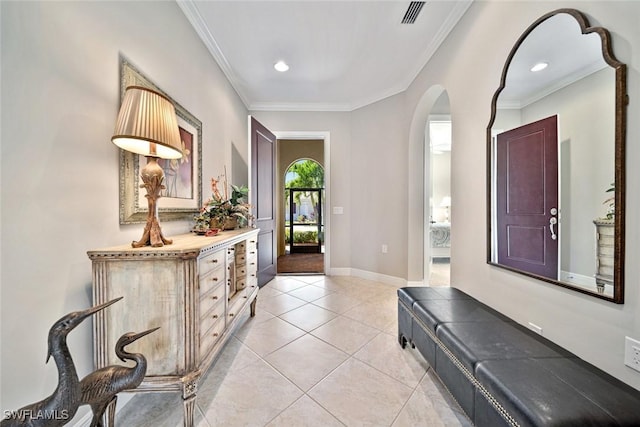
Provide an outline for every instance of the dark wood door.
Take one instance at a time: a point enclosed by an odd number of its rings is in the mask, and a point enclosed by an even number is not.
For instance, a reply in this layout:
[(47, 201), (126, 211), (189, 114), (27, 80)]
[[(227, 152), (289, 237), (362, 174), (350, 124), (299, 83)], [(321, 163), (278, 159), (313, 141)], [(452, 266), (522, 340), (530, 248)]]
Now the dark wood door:
[(531, 273), (557, 280), (558, 276), (558, 161), (557, 116), (553, 116), (497, 135), (496, 175), (497, 179), (496, 199), (497, 211), (498, 263)]
[(262, 287), (276, 276), (277, 269), (277, 247), (275, 213), (275, 154), (276, 138), (273, 133), (251, 116), (251, 136), (251, 204), (256, 226), (260, 229), (258, 236), (258, 285)]

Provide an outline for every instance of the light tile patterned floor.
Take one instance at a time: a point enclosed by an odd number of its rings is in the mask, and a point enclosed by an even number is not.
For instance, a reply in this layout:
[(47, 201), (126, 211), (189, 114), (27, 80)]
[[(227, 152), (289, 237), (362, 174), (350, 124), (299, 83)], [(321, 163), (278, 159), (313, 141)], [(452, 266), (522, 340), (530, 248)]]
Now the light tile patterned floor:
[[(238, 426), (322, 426), (467, 426), (471, 425), (418, 352), (409, 348), (402, 350), (397, 341), (397, 296), (395, 288), (379, 283), (351, 277), (305, 276), (279, 276), (259, 291), (256, 317), (243, 319), (244, 323), (230, 339), (218, 360), (200, 384), (197, 399), (195, 421), (197, 427)], [(151, 393), (136, 395), (118, 414), (115, 425), (126, 427), (177, 427), (182, 425), (182, 402), (178, 393)]]

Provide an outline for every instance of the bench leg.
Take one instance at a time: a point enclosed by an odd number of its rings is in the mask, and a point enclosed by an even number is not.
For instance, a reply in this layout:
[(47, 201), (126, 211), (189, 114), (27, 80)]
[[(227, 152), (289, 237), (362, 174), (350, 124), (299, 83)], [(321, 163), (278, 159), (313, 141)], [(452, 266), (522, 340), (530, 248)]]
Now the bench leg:
[(408, 342), (405, 336), (401, 333), (399, 333), (398, 336), (398, 340), (400, 345), (402, 349), (405, 349), (406, 347), (407, 342)]

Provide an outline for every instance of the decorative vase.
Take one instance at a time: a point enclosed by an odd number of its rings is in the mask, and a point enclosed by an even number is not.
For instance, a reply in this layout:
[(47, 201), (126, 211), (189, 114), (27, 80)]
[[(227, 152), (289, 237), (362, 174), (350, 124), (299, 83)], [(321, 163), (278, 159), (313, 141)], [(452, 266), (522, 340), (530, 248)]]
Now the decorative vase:
[(210, 222), (210, 227), (213, 229), (232, 230), (237, 228), (238, 224), (237, 218), (233, 217), (226, 217), (222, 222), (216, 218), (212, 218)]
[(232, 230), (237, 228), (238, 227), (238, 223), (237, 218), (233, 217), (226, 217), (223, 226), (224, 231), (225, 230)]

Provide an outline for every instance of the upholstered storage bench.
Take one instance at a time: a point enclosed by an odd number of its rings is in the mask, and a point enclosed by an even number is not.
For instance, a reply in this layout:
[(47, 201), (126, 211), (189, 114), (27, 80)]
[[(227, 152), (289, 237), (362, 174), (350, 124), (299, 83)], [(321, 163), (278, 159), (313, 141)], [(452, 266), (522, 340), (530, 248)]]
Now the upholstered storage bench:
[(463, 410), (476, 426), (580, 426), (640, 426), (640, 392), (587, 363), (569, 352), (455, 288), (406, 287), (398, 290), (398, 307), (399, 343), (404, 348), (408, 342), (418, 350), (431, 366)]

